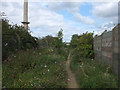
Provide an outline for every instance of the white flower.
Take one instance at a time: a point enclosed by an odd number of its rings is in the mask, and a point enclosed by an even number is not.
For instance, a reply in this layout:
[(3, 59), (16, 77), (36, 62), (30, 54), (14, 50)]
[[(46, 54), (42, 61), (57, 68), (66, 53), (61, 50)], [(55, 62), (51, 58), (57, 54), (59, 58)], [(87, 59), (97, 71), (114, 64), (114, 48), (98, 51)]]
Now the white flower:
[(49, 68), (48, 71), (49, 73)]
[(9, 44), (7, 43), (4, 45), (7, 46)]
[(14, 57), (16, 57), (15, 55)]
[(48, 65), (43, 66), (46, 68), (47, 66)]
[(70, 81), (70, 79), (67, 80)]
[(33, 84), (30, 85), (33, 86)]
[(82, 67), (82, 65), (79, 66)]

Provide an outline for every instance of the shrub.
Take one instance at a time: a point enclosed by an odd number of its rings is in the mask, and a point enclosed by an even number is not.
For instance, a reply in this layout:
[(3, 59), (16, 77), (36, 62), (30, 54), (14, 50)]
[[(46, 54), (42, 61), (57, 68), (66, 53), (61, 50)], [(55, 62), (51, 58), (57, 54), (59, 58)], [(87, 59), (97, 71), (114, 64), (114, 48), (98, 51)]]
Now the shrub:
[(75, 34), (75, 35), (72, 36), (72, 39), (70, 44), (72, 48), (73, 48), (76, 53), (77, 51), (76, 55), (77, 53), (80, 57), (89, 58), (93, 58), (94, 57), (93, 46), (93, 33), (89, 33), (88, 32), (84, 33), (81, 35), (80, 36)]
[(24, 29), (24, 27), (16, 25), (10, 25), (8, 20), (2, 20), (2, 54), (3, 52), (2, 56), (3, 60), (4, 60), (13, 53), (14, 53), (19, 50), (23, 50), (30, 49), (34, 47), (35, 49), (37, 46), (37, 38), (31, 36), (29, 32)]

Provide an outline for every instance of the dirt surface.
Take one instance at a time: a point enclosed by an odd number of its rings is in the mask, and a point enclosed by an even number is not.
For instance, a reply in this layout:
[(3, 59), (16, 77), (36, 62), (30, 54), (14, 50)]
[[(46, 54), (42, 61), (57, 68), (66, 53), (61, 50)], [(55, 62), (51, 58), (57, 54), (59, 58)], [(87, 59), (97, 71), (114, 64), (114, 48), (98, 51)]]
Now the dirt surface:
[(70, 60), (71, 54), (69, 54), (66, 64), (66, 69), (68, 76), (68, 88), (79, 88), (75, 78), (75, 76), (71, 71), (70, 66), (71, 58)]

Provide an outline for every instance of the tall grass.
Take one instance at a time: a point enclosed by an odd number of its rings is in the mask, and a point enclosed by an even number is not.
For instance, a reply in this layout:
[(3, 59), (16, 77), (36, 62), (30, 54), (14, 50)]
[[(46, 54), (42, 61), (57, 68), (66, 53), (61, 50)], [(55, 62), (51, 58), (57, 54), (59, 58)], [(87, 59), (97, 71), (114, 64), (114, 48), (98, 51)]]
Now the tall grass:
[(118, 84), (116, 76), (113, 73), (111, 67), (103, 64), (101, 64), (96, 61), (92, 59), (84, 59), (76, 58), (75, 54), (72, 58), (72, 59), (70, 67), (75, 74), (76, 75), (76, 79), (78, 83), (81, 88), (117, 88), (117, 84)]
[(3, 63), (3, 81), (3, 87), (12, 88), (61, 88), (59, 87), (63, 88), (67, 86), (66, 74), (65, 67), (65, 56), (64, 56), (54, 53), (54, 51), (48, 48), (38, 51), (36, 50), (37, 51), (32, 50), (22, 51), (19, 52), (15, 55), (11, 56), (9, 60), (7, 62), (6, 59)]

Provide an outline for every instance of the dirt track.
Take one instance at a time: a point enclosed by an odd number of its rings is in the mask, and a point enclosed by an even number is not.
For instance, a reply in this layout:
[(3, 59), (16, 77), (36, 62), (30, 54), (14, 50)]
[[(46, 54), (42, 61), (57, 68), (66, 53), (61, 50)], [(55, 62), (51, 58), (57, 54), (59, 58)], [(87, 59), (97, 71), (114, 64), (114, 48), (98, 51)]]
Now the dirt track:
[(66, 64), (66, 69), (68, 76), (68, 88), (79, 88), (74, 75), (71, 71), (70, 66), (71, 58), (70, 60), (71, 54), (69, 54)]

